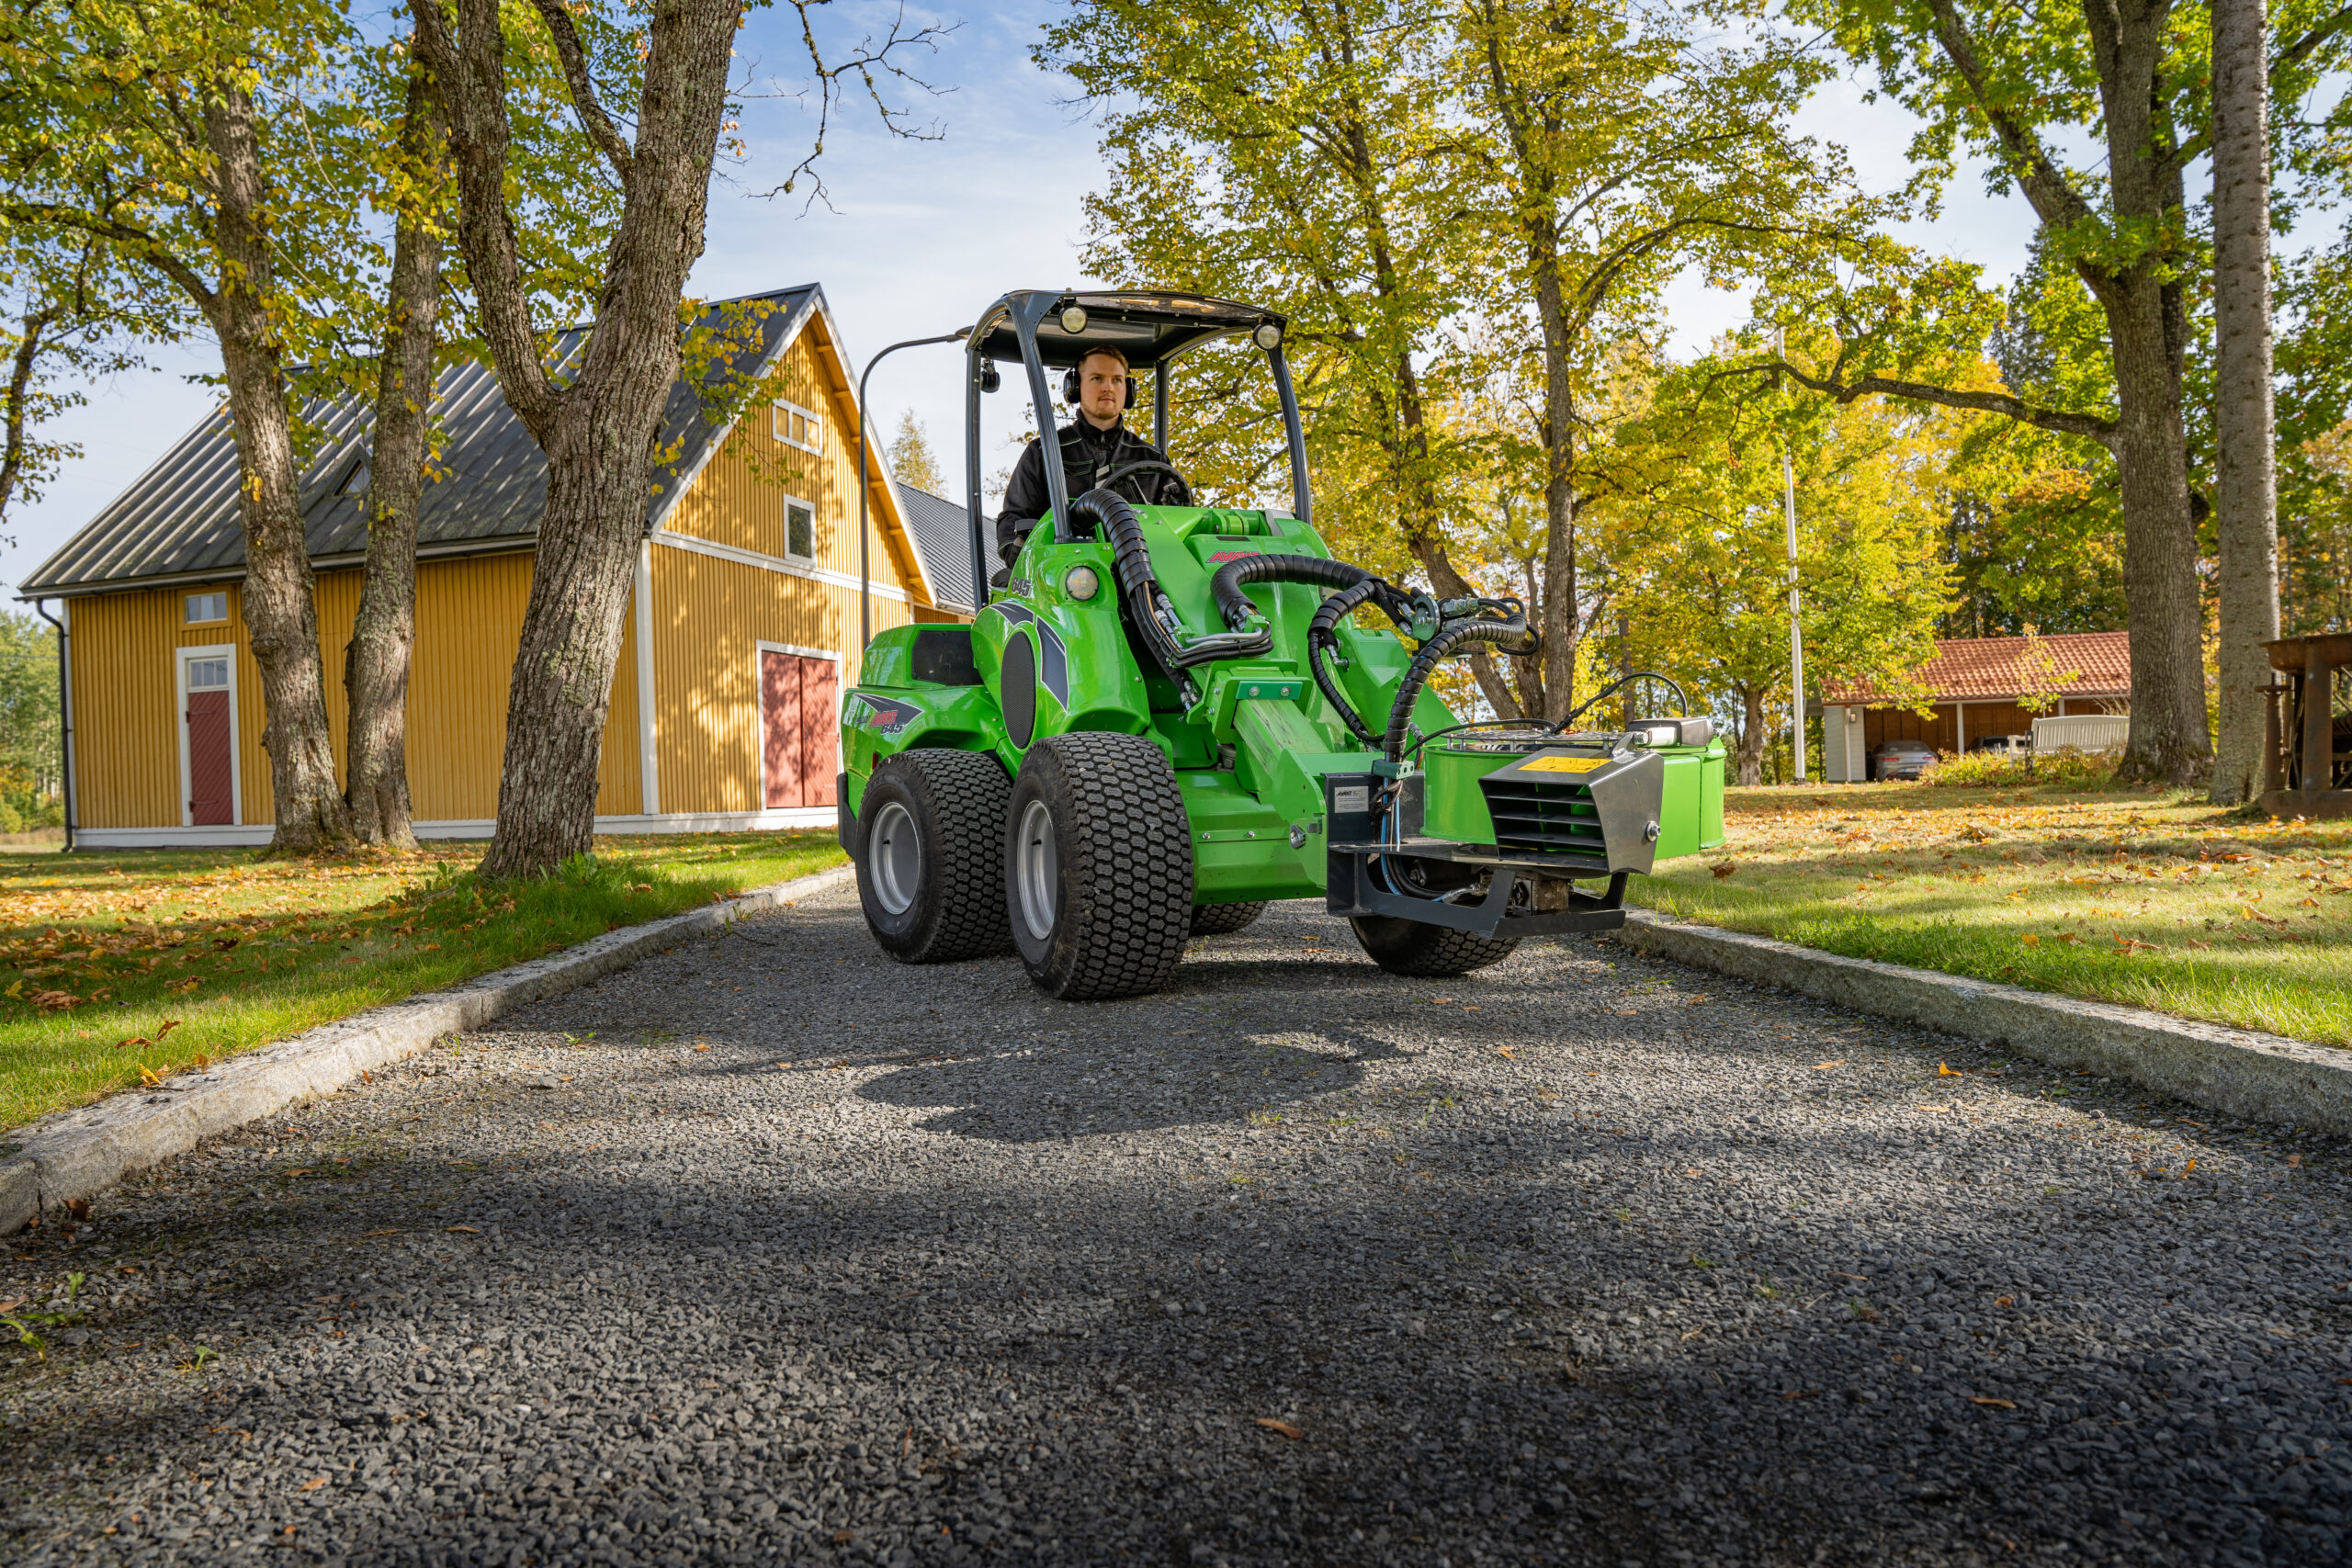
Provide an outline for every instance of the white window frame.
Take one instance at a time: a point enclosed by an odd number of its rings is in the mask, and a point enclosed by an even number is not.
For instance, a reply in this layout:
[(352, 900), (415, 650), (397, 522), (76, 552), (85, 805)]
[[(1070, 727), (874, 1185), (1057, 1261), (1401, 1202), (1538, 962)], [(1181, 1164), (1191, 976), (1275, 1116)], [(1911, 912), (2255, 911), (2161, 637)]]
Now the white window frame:
[(187, 713), (189, 695), (188, 666), (193, 660), (223, 659), (227, 661), (232, 779), (232, 826), (243, 826), (242, 803), (242, 776), (238, 728), (239, 701), (236, 649), (234, 645), (184, 646), (175, 649), (175, 726), (177, 736), (180, 814), (182, 828), (194, 828), (191, 805), (192, 761)]
[[(231, 619), (230, 594), (226, 589), (213, 591), (198, 591), (183, 593), (183, 626), (224, 625)], [(219, 597), (223, 609), (219, 616), (198, 620), (188, 618), (189, 601), (200, 597)]]
[[(817, 560), (819, 510), (815, 502), (800, 496), (786, 493), (783, 497), (779, 513), (781, 535), (778, 558), (797, 566), (812, 568)], [(810, 550), (806, 556), (796, 554), (790, 548), (790, 533), (789, 512), (796, 505), (807, 509), (810, 522)]]
[(763, 655), (772, 652), (830, 661), (837, 665), (832, 711), (830, 719), (831, 728), (838, 733), (843, 694), (843, 656), (838, 651), (765, 641), (755, 641), (752, 672), (754, 715), (753, 744), (758, 775), (755, 811), (805, 809), (786, 807), (773, 808), (766, 807), (767, 786), (764, 710)]
[[(772, 403), (772, 434), (779, 443), (815, 454), (822, 454), (825, 424), (823, 415), (818, 411), (779, 398)], [(794, 440), (789, 434), (789, 415), (798, 414), (809, 422), (813, 440), (807, 442)]]

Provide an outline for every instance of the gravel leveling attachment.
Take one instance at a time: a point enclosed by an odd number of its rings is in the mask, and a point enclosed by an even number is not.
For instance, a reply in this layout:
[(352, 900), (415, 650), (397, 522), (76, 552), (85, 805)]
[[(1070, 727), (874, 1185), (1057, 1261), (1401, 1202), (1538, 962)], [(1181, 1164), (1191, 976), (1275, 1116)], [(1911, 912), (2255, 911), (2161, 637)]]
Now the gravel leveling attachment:
[[(1136, 996), (1170, 983), (1190, 936), (1242, 929), (1272, 900), (1321, 895), (1382, 968), (1408, 976), (1455, 976), (1499, 961), (1526, 937), (1620, 928), (1627, 877), (1722, 841), (1724, 751), (1705, 717), (1650, 717), (1611, 732), (1523, 720), (1462, 722), (1427, 684), (1442, 660), (1482, 645), (1522, 652), (1532, 638), (1521, 604), (1509, 598), (1432, 599), (1332, 558), (1314, 528), (1305, 445), (1277, 313), (1187, 294), (1020, 291), (996, 301), (966, 337), (967, 508), (975, 582), (989, 582), (979, 492), (981, 400), (1014, 365), (1038, 418), (1050, 506), (970, 626), (910, 625), (876, 635), (843, 700), (840, 830), (876, 942), (900, 962), (930, 964), (1015, 952), (1040, 989), (1070, 1000)], [(1184, 352), (1225, 339), (1255, 344), (1273, 379), (1287, 432), (1291, 511), (1134, 505), (1102, 486), (1069, 497), (1050, 413), (1047, 370), (1073, 367), (1091, 346), (1114, 344), (1152, 383), (1156, 444), (1167, 451), (1170, 365)], [(1359, 625), (1365, 606), (1390, 625)]]

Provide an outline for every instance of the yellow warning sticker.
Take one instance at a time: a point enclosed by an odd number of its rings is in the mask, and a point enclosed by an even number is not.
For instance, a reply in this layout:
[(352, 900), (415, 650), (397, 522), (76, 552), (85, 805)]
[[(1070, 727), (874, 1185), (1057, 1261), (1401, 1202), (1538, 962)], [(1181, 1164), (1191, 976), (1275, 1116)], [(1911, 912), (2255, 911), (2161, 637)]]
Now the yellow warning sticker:
[(1571, 773), (1589, 773), (1607, 766), (1610, 759), (1550, 755), (1535, 757), (1524, 763), (1521, 771)]

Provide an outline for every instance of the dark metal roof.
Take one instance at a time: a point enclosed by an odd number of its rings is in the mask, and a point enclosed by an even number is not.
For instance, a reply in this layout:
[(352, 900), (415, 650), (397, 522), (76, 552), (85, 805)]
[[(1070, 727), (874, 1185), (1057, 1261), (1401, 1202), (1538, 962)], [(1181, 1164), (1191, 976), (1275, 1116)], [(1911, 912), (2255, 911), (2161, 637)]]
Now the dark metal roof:
[(917, 550), (923, 576), (938, 606), (971, 614), (975, 607), (967, 514), (965, 507), (899, 480), (893, 484), (901, 513)]
[[(244, 573), (244, 543), (238, 511), (238, 464), (225, 406), (187, 434), (18, 586), (19, 598), (74, 594), (136, 583), (234, 579)], [(534, 536), (544, 503), (547, 463), (537, 443), (505, 402), (494, 372), (479, 364), (458, 364), (442, 372), (435, 391), (445, 440), (420, 502), (419, 553), (432, 557), (526, 547)], [(342, 396), (308, 400), (300, 417), (324, 433), (298, 482), (306, 536), (314, 564), (361, 559), (366, 545), (365, 497), (373, 419), (372, 399)], [(756, 371), (775, 356), (822, 297), (814, 285), (709, 304), (703, 320), (717, 325), (731, 306), (743, 341), (710, 367), (709, 380)], [(706, 416), (701, 400), (682, 375), (668, 399), (660, 442), (677, 457), (656, 472), (646, 509), (649, 528), (707, 461), (723, 431)], [(585, 347), (587, 328), (560, 333), (550, 348), (550, 367), (560, 378)]]

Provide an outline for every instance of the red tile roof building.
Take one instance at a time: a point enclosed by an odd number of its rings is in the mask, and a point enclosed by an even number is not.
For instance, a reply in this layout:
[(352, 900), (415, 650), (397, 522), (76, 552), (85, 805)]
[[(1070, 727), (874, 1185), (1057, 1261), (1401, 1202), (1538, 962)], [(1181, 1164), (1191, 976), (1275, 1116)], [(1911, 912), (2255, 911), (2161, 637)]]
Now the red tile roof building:
[[(2129, 694), (2131, 682), (2129, 633), (2053, 634), (2035, 639), (2014, 637), (1938, 640), (1938, 654), (1919, 669), (1919, 680), (1937, 703), (2019, 698), (2036, 689), (2027, 650), (2037, 640), (2047, 652), (2048, 661), (2041, 685), (2062, 691), (2069, 697), (2121, 697)], [(1864, 684), (1825, 691), (1822, 701), (1829, 705), (1883, 704), (1896, 700)]]
[[(1824, 693), (1825, 777), (1834, 782), (1864, 779), (1870, 750), (1887, 740), (1917, 740), (1950, 756), (1989, 736), (2030, 734), (2033, 716), (2019, 701), (2041, 691), (2045, 716), (2126, 712), (2131, 682), (2128, 632), (2041, 637), (1939, 640), (1937, 655), (1917, 671), (1918, 682), (1934, 708), (1924, 717), (1894, 697), (1866, 683), (1827, 688)], [(2038, 640), (2046, 658), (2030, 659), (2029, 649)]]

